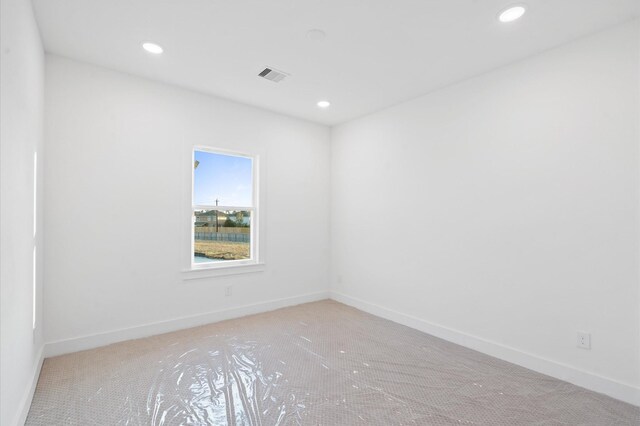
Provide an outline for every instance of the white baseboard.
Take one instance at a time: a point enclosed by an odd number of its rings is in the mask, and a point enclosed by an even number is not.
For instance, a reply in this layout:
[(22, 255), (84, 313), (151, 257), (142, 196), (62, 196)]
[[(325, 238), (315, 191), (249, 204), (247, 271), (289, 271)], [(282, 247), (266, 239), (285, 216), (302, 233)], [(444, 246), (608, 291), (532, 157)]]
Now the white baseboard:
[(19, 407), (14, 424), (21, 426), (25, 424), (37, 385), (44, 358), (44, 347), (41, 347), (36, 358), (36, 362), (32, 374), (30, 386), (26, 391), (19, 403)]
[(118, 342), (170, 332), (229, 319), (265, 312), (289, 306), (321, 300), (329, 298), (372, 314), (489, 355), (535, 371), (617, 399), (640, 407), (640, 388), (603, 377), (554, 361), (546, 359), (491, 341), (487, 340), (436, 324), (343, 294), (333, 292), (320, 292), (248, 305), (155, 323), (54, 342), (45, 344), (41, 353), (38, 367), (34, 374), (33, 385), (23, 399), (19, 425), (23, 424), (28, 412), (44, 357), (49, 357), (103, 346)]
[(405, 314), (337, 292), (331, 290), (330, 297), (334, 300), (372, 314), (477, 351), (526, 368), (614, 398), (640, 407), (640, 388), (613, 380), (571, 367), (571, 366), (546, 359), (491, 341), (477, 337)]
[(189, 328), (221, 321), (274, 310), (285, 307), (322, 300), (329, 298), (329, 292), (325, 291), (315, 293), (274, 300), (201, 314), (148, 324), (91, 335), (47, 343), (44, 350), (45, 357), (50, 357), (105, 346), (110, 344)]

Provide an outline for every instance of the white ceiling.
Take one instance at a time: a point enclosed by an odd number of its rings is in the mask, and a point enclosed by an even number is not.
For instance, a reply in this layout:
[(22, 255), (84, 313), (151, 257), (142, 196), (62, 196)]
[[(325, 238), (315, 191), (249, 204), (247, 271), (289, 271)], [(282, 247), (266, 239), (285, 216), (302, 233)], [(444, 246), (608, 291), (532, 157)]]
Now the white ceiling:
[[(610, 26), (640, 16), (640, 0), (527, 0), (528, 12), (521, 20), (508, 24), (499, 23), (496, 14), (514, 1), (504, 0), (33, 0), (46, 51), (53, 53), (325, 124), (334, 125), (406, 100), (440, 87), (481, 73)], [(279, 84), (256, 76), (266, 65), (292, 74)], [(154, 56), (140, 49), (142, 41), (153, 41), (165, 47), (164, 55)], [(322, 41), (308, 39), (307, 31), (311, 29), (322, 29), (328, 36)], [(325, 98), (333, 103), (329, 109), (320, 110), (315, 103)]]

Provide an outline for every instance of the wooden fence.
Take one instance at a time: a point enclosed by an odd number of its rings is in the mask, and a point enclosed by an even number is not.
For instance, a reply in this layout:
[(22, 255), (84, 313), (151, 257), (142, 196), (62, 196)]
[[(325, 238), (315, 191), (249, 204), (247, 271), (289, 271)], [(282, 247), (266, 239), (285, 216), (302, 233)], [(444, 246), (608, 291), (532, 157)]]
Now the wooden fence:
[(235, 242), (250, 243), (250, 228), (244, 227), (219, 227), (217, 233), (215, 227), (194, 227), (194, 237), (196, 241), (218, 241)]
[[(221, 234), (250, 234), (250, 227), (227, 227), (219, 226), (217, 232)], [(216, 229), (215, 224), (214, 226), (200, 227), (195, 227), (194, 230), (197, 233), (216, 233)]]

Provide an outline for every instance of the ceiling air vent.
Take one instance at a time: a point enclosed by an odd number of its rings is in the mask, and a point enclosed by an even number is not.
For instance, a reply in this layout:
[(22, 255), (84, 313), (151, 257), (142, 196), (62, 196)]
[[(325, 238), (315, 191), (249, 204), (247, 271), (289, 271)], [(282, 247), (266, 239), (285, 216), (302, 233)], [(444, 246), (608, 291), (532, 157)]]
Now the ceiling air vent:
[(290, 76), (287, 73), (270, 68), (265, 68), (263, 71), (258, 74), (258, 76), (274, 82), (277, 83), (284, 79), (286, 76)]

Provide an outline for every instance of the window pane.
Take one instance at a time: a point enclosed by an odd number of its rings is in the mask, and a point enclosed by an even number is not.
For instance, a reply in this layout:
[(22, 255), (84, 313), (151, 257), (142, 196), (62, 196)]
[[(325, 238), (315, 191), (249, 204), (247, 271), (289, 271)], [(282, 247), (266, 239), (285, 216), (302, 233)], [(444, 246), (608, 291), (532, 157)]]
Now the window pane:
[(195, 150), (194, 155), (195, 160), (194, 167), (194, 205), (214, 205), (248, 207), (252, 207), (252, 162), (251, 158), (220, 154)]
[(194, 227), (194, 263), (201, 263), (218, 262), (228, 260), (235, 260), (250, 259), (251, 255), (250, 245), (251, 241), (251, 211), (196, 210), (193, 215)]

